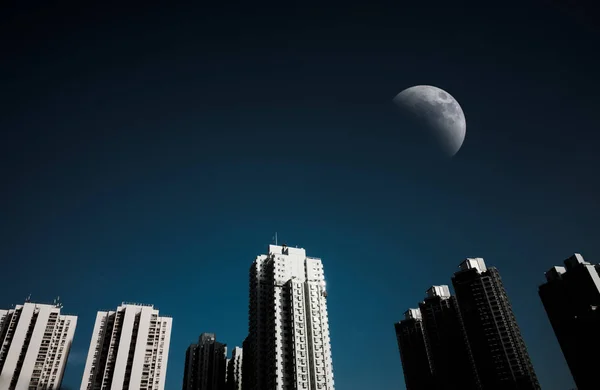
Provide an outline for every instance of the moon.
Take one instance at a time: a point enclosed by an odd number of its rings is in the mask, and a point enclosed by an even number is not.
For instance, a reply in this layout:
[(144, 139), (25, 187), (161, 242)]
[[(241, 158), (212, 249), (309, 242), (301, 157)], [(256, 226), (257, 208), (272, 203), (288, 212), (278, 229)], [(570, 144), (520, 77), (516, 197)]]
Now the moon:
[(406, 89), (401, 92), (393, 99), (394, 103), (423, 127), (430, 137), (446, 156), (451, 157), (458, 152), (462, 145), (466, 134), (466, 120), (462, 109), (458, 102), (447, 92), (434, 86), (424, 85), (418, 85)]

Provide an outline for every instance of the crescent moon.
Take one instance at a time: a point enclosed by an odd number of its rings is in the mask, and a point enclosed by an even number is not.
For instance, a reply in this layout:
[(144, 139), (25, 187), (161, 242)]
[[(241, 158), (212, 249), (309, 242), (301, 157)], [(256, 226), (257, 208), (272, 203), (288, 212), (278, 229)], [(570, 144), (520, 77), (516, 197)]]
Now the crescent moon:
[(406, 89), (399, 93), (393, 100), (396, 105), (411, 115), (421, 123), (425, 125), (425, 129), (428, 130), (445, 154), (451, 157), (457, 153), (463, 144), (466, 133), (466, 120), (463, 111), (461, 107), (454, 97), (447, 92), (434, 86), (424, 85), (418, 85)]

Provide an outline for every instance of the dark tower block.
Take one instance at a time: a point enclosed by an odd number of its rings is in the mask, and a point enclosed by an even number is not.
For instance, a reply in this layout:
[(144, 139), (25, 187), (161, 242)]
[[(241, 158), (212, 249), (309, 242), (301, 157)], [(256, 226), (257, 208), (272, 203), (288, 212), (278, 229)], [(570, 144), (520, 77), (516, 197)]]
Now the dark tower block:
[(427, 342), (424, 331), (422, 318), (419, 309), (409, 309), (405, 314), (405, 319), (395, 324), (395, 328), (404, 374), (405, 382), (407, 390), (425, 390), (432, 389), (434, 385), (432, 369), (428, 351)]
[(540, 389), (538, 381), (498, 270), (494, 268), (487, 268), (483, 259), (479, 258), (469, 258), (460, 264), (460, 270), (454, 274), (452, 281), (456, 294), (460, 311), (481, 384), (483, 389), (536, 389)]
[(427, 291), (427, 296), (419, 306), (422, 317), (425, 334), (427, 338), (430, 359), (437, 389), (479, 389), (480, 385), (471, 352), (462, 321), (456, 297), (451, 295), (447, 285), (433, 286)]
[(547, 282), (539, 287), (539, 294), (558, 341), (578, 389), (583, 390), (600, 388), (600, 380), (596, 371), (600, 365), (600, 309), (600, 265), (594, 265), (586, 262), (580, 254), (575, 254), (564, 261), (565, 267), (553, 267), (545, 274)]

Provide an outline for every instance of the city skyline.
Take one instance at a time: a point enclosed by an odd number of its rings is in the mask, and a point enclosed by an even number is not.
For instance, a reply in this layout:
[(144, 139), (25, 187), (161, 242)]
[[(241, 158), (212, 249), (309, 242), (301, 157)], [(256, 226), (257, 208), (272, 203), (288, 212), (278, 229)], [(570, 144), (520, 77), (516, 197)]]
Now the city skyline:
[[(540, 388), (533, 368), (497, 269), (488, 267), (482, 258), (465, 258), (452, 278), (452, 283), (463, 295), (462, 306), (450, 291), (448, 285), (433, 285), (428, 289), (424, 300), (404, 313), (404, 320), (395, 323), (397, 343), (399, 348), (406, 382), (410, 389), (428, 389), (451, 383), (462, 388), (485, 388), (499, 385), (500, 376), (494, 380), (493, 368), (484, 362), (496, 361), (498, 372), (506, 371), (510, 360), (512, 375), (516, 380), (515, 385), (533, 389)], [(106, 382), (109, 388), (127, 386), (131, 380), (137, 383), (142, 379), (140, 368), (141, 356), (134, 340), (145, 337), (147, 323), (158, 320), (159, 331), (152, 335), (153, 343), (159, 343), (160, 323), (164, 321), (159, 355), (153, 361), (157, 367), (156, 390), (164, 390), (172, 321), (171, 317), (159, 317), (153, 305), (123, 302), (115, 311), (98, 311), (81, 386), (82, 390), (94, 389)], [(242, 348), (235, 346), (229, 359), (226, 345), (216, 341), (215, 334), (205, 332), (200, 335), (198, 343), (190, 345), (186, 352), (186, 363), (183, 377), (184, 389), (242, 389), (242, 375), (245, 370), (247, 380), (256, 386), (256, 356), (252, 357), (252, 348), (274, 346), (278, 344), (264, 339), (258, 344), (249, 342), (250, 334), (242, 344), (250, 353), (250, 365), (242, 366)], [(572, 337), (573, 333), (565, 322), (568, 317), (561, 313), (559, 322), (556, 310), (574, 298), (575, 291), (567, 293), (576, 277), (584, 284), (576, 288), (589, 292), (589, 299), (574, 305), (575, 312), (583, 315), (580, 320), (597, 322), (594, 304), (600, 296), (599, 264), (595, 265), (585, 261), (580, 254), (576, 253), (564, 261), (566, 267), (555, 266), (545, 273), (547, 282), (540, 286), (540, 295), (548, 313), (548, 318), (555, 328), (558, 341), (563, 344), (563, 337)], [(272, 283), (276, 286), (296, 285), (312, 288), (306, 281), (316, 282), (315, 286), (321, 287), (319, 296), (326, 297), (324, 276), (319, 258), (307, 257), (304, 248), (289, 248), (286, 244), (269, 246), (268, 255), (258, 256), (250, 269), (250, 331), (261, 321), (253, 307), (261, 298), (257, 293)], [(59, 352), (66, 351), (57, 362), (51, 384), (56, 386), (61, 383), (78, 316), (60, 316), (62, 304), (57, 297), (53, 304), (33, 303), (30, 295), (24, 304), (8, 310), (0, 310), (0, 340), (7, 340), (0, 351), (0, 373), (5, 363), (24, 367), (21, 371), (30, 372), (33, 366), (7, 356), (13, 341), (11, 334), (17, 331), (16, 343), (28, 345), (30, 339), (21, 340), (26, 328), (38, 324), (39, 313), (61, 326), (67, 322), (64, 334), (53, 342), (58, 343), (64, 336)], [(480, 300), (476, 295), (481, 295), (484, 289), (490, 301), (488, 309), (502, 312), (503, 325), (497, 325), (498, 338), (512, 337), (508, 354), (523, 361), (514, 362), (510, 359), (501, 364), (485, 347), (487, 341), (478, 337), (497, 340), (490, 333), (479, 308), (475, 317), (469, 313)], [(573, 372), (585, 386), (590, 382), (582, 377), (588, 373), (584, 368), (594, 362), (578, 360), (581, 350), (590, 346), (574, 345), (578, 352), (563, 350)], [(128, 358), (125, 352), (119, 352), (120, 360), (115, 354), (123, 337), (130, 346)], [(11, 383), (25, 386), (29, 381), (17, 373)], [(267, 378), (271, 378), (273, 370), (280, 372), (285, 366), (266, 368)], [(121, 361), (125, 371), (119, 369), (114, 382), (116, 360)], [(23, 309), (27, 309), (24, 316), (32, 325), (19, 323)], [(449, 350), (455, 354), (451, 366), (446, 366)], [(32, 380), (47, 381), (49, 377), (32, 375)], [(567, 284), (561, 283), (568, 270), (572, 269)], [(276, 319), (285, 313), (276, 314), (278, 309), (267, 318)], [(274, 324), (284, 335), (286, 326)], [(34, 354), (28, 353), (24, 362), (31, 360)], [(166, 354), (161, 353), (166, 338)], [(103, 334), (108, 327), (112, 336)], [(472, 356), (471, 343), (476, 347)], [(298, 261), (307, 263), (299, 267)], [(311, 347), (302, 351), (311, 351), (315, 347)], [(118, 336), (126, 329), (124, 337)], [(283, 357), (288, 354), (283, 347)], [(275, 381), (267, 386), (276, 386)], [(125, 357), (129, 363), (123, 365)], [(128, 307), (127, 317), (123, 315)], [(71, 322), (75, 323), (69, 332)], [(587, 274), (590, 281), (584, 280)], [(155, 371), (143, 371), (147, 374)], [(51, 348), (59, 349), (58, 345)]]
[(425, 299), (418, 304), (418, 308), (408, 309), (404, 314), (404, 319), (394, 324), (407, 390), (454, 388), (459, 389), (493, 389), (506, 388), (539, 390), (540, 386), (525, 343), (499, 272), (496, 267), (488, 266), (483, 258), (465, 258), (451, 278), (454, 296), (447, 285), (434, 285), (427, 290)]
[[(600, 166), (600, 97), (592, 92), (600, 88), (600, 59), (591, 48), (600, 46), (594, 7), (563, 2), (510, 1), (490, 6), (477, 2), (460, 7), (448, 2), (349, 1), (320, 4), (279, 2), (187, 3), (177, 7), (73, 3), (34, 4), (16, 1), (1, 12), (0, 108), (0, 260), (0, 309), (23, 303), (29, 292), (36, 301), (51, 303), (55, 295), (64, 299), (65, 311), (79, 316), (62, 384), (72, 390), (81, 385), (97, 310), (114, 310), (122, 301), (151, 303), (174, 319), (165, 389), (181, 389), (186, 349), (203, 331), (216, 333), (228, 346), (243, 345), (248, 331), (248, 267), (277, 231), (279, 244), (298, 245), (323, 259), (327, 280), (327, 304), (335, 385), (338, 390), (397, 389), (404, 385), (391, 325), (423, 299), (427, 286), (446, 282), (464, 257), (482, 256), (499, 269), (541, 388), (551, 390), (574, 388), (572, 376), (537, 290), (547, 269), (577, 251), (596, 264), (600, 255), (600, 186), (596, 167)], [(435, 86), (454, 98), (461, 106), (460, 149), (452, 158), (434, 153), (420, 127), (405, 118), (394, 97), (413, 86)], [(429, 112), (430, 123), (449, 117)]]

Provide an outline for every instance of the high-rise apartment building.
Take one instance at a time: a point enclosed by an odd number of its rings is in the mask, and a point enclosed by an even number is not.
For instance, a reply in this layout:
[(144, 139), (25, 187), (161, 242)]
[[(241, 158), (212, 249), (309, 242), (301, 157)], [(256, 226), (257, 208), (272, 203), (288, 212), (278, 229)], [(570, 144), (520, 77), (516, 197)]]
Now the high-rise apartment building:
[(99, 311), (97, 315), (83, 376), (81, 390), (164, 390), (172, 324), (172, 318), (160, 316), (159, 311), (151, 305), (124, 303), (114, 311)]
[(243, 377), (244, 389), (257, 390), (307, 389), (334, 390), (334, 386), (327, 307), (327, 294), (321, 259), (306, 256), (305, 250), (286, 246), (270, 245), (268, 254), (257, 257), (250, 270), (249, 334), (247, 342), (244, 346), (244, 365), (250, 360), (251, 373), (248, 378)]
[(0, 310), (0, 389), (17, 390), (28, 390), (32, 388), (59, 389), (61, 384), (69, 352), (77, 324), (77, 316), (60, 315), (62, 305), (56, 302), (50, 305), (28, 302), (22, 305), (17, 305), (14, 309), (6, 310)]
[(61, 304), (50, 305), (27, 302), (9, 310), (0, 310), (0, 390), (16, 390), (43, 389), (52, 390), (60, 388), (66, 363), (69, 353), (77, 322), (77, 316), (61, 315)]
[(565, 267), (553, 267), (545, 274), (547, 282), (539, 287), (539, 294), (549, 319), (578, 389), (583, 390), (600, 388), (600, 383), (596, 370), (600, 365), (600, 339), (597, 335), (600, 325), (600, 264), (594, 265), (586, 262), (580, 254), (575, 254), (564, 261)]
[(419, 308), (414, 308), (407, 310), (404, 314), (404, 319), (394, 325), (403, 368), (406, 390), (427, 390), (435, 388), (431, 361), (423, 324), (421, 312)]
[(451, 295), (447, 285), (433, 286), (427, 290), (425, 300), (419, 304), (433, 376), (436, 389), (480, 389), (478, 377), (460, 313), (456, 297)]
[(460, 270), (454, 274), (452, 281), (457, 298), (460, 311), (481, 384), (484, 389), (539, 389), (540, 387), (532, 364), (499, 273), (497, 269), (492, 267), (487, 268), (483, 259), (479, 258), (468, 258), (460, 264)]
[(227, 390), (242, 390), (242, 379), (243, 349), (239, 347), (235, 347), (232, 352), (232, 358), (228, 360), (227, 375)]
[(212, 333), (204, 333), (200, 335), (198, 343), (192, 344), (187, 349), (185, 362), (183, 390), (225, 390), (227, 370), (227, 349), (226, 345), (216, 341), (216, 336)]

